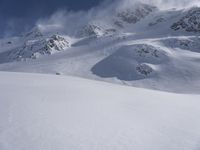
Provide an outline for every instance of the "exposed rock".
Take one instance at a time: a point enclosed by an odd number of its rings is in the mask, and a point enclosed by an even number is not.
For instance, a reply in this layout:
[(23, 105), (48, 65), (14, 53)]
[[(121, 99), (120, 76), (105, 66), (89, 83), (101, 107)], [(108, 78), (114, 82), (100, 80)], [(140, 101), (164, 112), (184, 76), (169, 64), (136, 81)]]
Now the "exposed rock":
[(97, 37), (105, 35), (114, 34), (116, 31), (116, 29), (112, 28), (105, 28), (98, 25), (93, 24), (89, 24), (85, 26), (78, 32), (78, 36), (81, 37)]
[(115, 22), (114, 20), (114, 25), (115, 25), (120, 28), (123, 28), (124, 26), (122, 21), (116, 20)]
[(200, 37), (194, 37), (190, 38), (169, 38), (162, 40), (159, 41), (162, 42), (165, 46), (173, 48), (178, 48), (186, 50), (188, 50), (196, 52), (200, 52)]
[(174, 30), (182, 30), (180, 29), (190, 32), (200, 32), (200, 8), (192, 8), (192, 9), (188, 11), (188, 13), (177, 22), (172, 25), (171, 28)]
[(136, 23), (148, 15), (152, 12), (156, 10), (156, 7), (144, 4), (139, 4), (137, 8), (133, 9), (129, 9), (131, 8), (124, 10), (120, 11), (122, 12), (117, 13), (117, 18), (118, 16), (119, 20), (115, 21), (115, 25), (117, 23), (118, 25), (120, 21), (122, 21), (130, 24), (134, 24)]
[(153, 22), (149, 23), (149, 26), (154, 26), (167, 20), (165, 20), (165, 19), (161, 17), (162, 18), (158, 18)]
[(65, 49), (67, 47), (69, 47), (69, 42), (65, 40), (66, 39), (58, 35), (54, 35), (49, 38), (45, 39), (34, 40), (30, 40), (26, 41), (23, 47), (18, 49), (18, 50), (9, 52), (9, 56), (10, 60), (23, 60), (29, 58), (35, 59), (40, 56), (43, 55), (49, 55), (57, 51), (61, 51)]
[(139, 73), (145, 76), (146, 76), (150, 75), (153, 71), (153, 69), (149, 66), (145, 64), (141, 64), (137, 66), (136, 69)]
[(43, 36), (43, 35), (39, 27), (34, 27), (32, 30), (24, 35), (25, 39), (29, 40), (38, 38), (42, 38)]
[(137, 45), (124, 46), (122, 47), (114, 53), (98, 63), (91, 69), (92, 72), (97, 75), (105, 78), (116, 77), (121, 80), (129, 81), (143, 79), (150, 75), (154, 70), (148, 65), (147, 64), (157, 65), (162, 64), (168, 61), (168, 57), (166, 53), (162, 50), (156, 47), (150, 45), (144, 44), (135, 44)]

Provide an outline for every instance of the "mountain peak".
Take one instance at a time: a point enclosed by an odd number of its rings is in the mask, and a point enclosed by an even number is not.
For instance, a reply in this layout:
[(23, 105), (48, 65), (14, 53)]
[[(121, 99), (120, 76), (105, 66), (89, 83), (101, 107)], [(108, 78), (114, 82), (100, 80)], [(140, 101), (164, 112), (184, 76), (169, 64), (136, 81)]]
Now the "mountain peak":
[(43, 37), (42, 31), (40, 30), (39, 26), (34, 26), (36, 27), (33, 27), (30, 31), (25, 34), (25, 38), (28, 39), (32, 39), (39, 38)]

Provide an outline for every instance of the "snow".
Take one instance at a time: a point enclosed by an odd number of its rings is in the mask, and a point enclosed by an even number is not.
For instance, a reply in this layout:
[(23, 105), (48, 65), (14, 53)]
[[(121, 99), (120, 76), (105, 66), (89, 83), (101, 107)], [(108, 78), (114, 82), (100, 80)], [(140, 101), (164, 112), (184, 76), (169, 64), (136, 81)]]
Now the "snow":
[[(35, 59), (39, 57), (44, 55), (48, 55), (64, 50), (68, 48), (70, 44), (69, 43), (65, 38), (58, 35), (54, 35), (48, 38), (40, 37), (40, 36), (34, 39), (31, 39), (27, 38), (22, 46), (15, 48), (17, 49), (12, 49), (3, 53), (1, 53), (1, 58), (0, 63), (3, 63), (15, 61), (22, 61), (28, 59)], [(36, 32), (37, 37), (38, 35), (39, 33)], [(34, 36), (35, 38), (35, 35)]]
[[(192, 19), (182, 21), (189, 21), (189, 26), (194, 25), (195, 30), (199, 21), (199, 8), (160, 10), (152, 6), (139, 3), (131, 7), (117, 7), (110, 10), (105, 9), (101, 14), (98, 10), (94, 9), (90, 17), (84, 13), (79, 16), (72, 14), (67, 24), (57, 21), (46, 20), (47, 24), (38, 25), (22, 37), (3, 39), (0, 40), (0, 71), (10, 71), (36, 73), (69, 75), (74, 76), (120, 84), (151, 89), (155, 89), (163, 91), (168, 91), (176, 93), (200, 93), (200, 69), (199, 65), (200, 59), (199, 42), (200, 37), (199, 32), (189, 32), (185, 29), (175, 30), (171, 28), (173, 24), (178, 22), (187, 16)], [(52, 43), (50, 41), (55, 35), (61, 37)], [(122, 27), (116, 26), (116, 20), (122, 23)], [(78, 17), (80, 21), (80, 24), (75, 21)], [(67, 30), (62, 32), (63, 27)], [(62, 14), (59, 18), (64, 18)], [(135, 51), (142, 52), (139, 54)]]
[(124, 149), (129, 150), (135, 149), (140, 150), (147, 150), (151, 149), (158, 150), (196, 150), (200, 148), (199, 139), (200, 141), (200, 100), (200, 95), (175, 94), (135, 88), (78, 78), (67, 76), (15, 73), (0, 72), (0, 92), (1, 96), (0, 103), (0, 150), (44, 150), (48, 149), (57, 150), (64, 150), (68, 149), (73, 150), (120, 150)]
[(199, 53), (200, 53), (200, 38), (197, 36), (193, 36), (195, 37), (186, 37), (172, 38), (168, 38), (160, 41), (162, 42), (162, 43), (168, 47), (175, 48), (180, 48), (180, 49), (193, 51)]
[(200, 8), (160, 10), (153, 6), (140, 3), (128, 6), (119, 4), (107, 6), (103, 11), (99, 8), (86, 12), (81, 12), (65, 14), (55, 14), (49, 19), (44, 19), (29, 32), (17, 37), (0, 39), (0, 72), (0, 86), (0, 150), (134, 150), (200, 150), (200, 66), (200, 45), (199, 22)]
[[(120, 34), (118, 35), (95, 38), (81, 39), (66, 50), (60, 52), (46, 57), (41, 57), (34, 60), (28, 60), (20, 62), (16, 62), (0, 64), (0, 70), (7, 71), (28, 72), (35, 73), (54, 74), (59, 73), (65, 75), (69, 75), (110, 82), (133, 86), (172, 92), (179, 93), (199, 93), (200, 89), (200, 70), (199, 66), (200, 54), (198, 51), (198, 41), (199, 37), (191, 36), (182, 36), (160, 37), (150, 37), (150, 35), (145, 38), (141, 37), (136, 34)], [(140, 45), (139, 48), (145, 47), (150, 53), (141, 56), (133, 50)], [(146, 76), (137, 71), (135, 68), (141, 68), (141, 66), (146, 65), (145, 70), (149, 67), (148, 71), (153, 70), (150, 74)], [(192, 41), (186, 46), (179, 45), (187, 39), (186, 41)], [(115, 71), (114, 66), (118, 71), (113, 75), (105, 71)], [(158, 53), (159, 57), (152, 57), (155, 49)], [(93, 68), (97, 68), (98, 72), (94, 72)], [(130, 73), (131, 77), (127, 77), (127, 73)], [(102, 78), (102, 75), (106, 75), (106, 78)], [(116, 59), (112, 59), (116, 56)], [(122, 62), (120, 58), (123, 58)]]
[(93, 73), (102, 77), (116, 77), (122, 80), (129, 81), (142, 79), (146, 77), (153, 72), (153, 70), (150, 66), (154, 65), (158, 65), (164, 63), (168, 60), (168, 56), (166, 55), (164, 51), (160, 50), (160, 48), (157, 48), (150, 45), (140, 44), (136, 45), (132, 45), (122, 47), (110, 56), (106, 58), (97, 64), (91, 69)]
[(189, 13), (187, 14), (177, 22), (172, 25), (171, 28), (175, 30), (185, 30), (189, 32), (198, 32), (200, 31), (200, 27), (199, 23), (200, 19), (200, 9), (197, 7), (195, 7), (191, 9), (187, 12)]

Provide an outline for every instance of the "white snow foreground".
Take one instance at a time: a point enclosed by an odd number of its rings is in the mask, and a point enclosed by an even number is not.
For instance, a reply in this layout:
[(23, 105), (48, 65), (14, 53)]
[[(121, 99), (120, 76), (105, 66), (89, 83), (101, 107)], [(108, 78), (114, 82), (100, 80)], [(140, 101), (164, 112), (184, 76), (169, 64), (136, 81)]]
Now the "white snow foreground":
[(135, 88), (94, 81), (72, 77), (45, 75), (0, 72), (0, 79), (0, 149), (3, 150), (134, 150), (196, 150), (200, 149), (200, 95), (188, 95), (174, 94)]

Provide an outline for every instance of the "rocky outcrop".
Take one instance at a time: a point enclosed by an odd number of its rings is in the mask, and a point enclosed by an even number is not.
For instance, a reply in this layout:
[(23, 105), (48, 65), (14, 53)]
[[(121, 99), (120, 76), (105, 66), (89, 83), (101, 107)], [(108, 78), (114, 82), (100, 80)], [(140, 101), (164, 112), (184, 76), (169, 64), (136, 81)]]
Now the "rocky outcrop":
[(106, 58), (95, 65), (91, 70), (96, 75), (104, 78), (108, 78), (115, 77), (121, 80), (129, 81), (142, 79), (148, 77), (156, 71), (150, 66), (153, 65), (157, 65), (162, 64), (169, 60), (167, 54), (162, 50), (156, 47), (150, 45), (144, 44), (135, 44), (137, 45), (124, 46), (111, 55)]
[(29, 40), (25, 42), (24, 46), (16, 50), (9, 52), (9, 60), (13, 61), (16, 60), (23, 60), (29, 58), (34, 59), (41, 56), (42, 55), (49, 55), (59, 51), (61, 51), (68, 47), (69, 47), (69, 43), (65, 38), (58, 35), (54, 35), (49, 38), (43, 39), (33, 40)]
[(43, 35), (39, 27), (35, 26), (37, 27), (34, 27), (31, 31), (27, 32), (24, 36), (25, 39), (28, 40), (39, 38), (42, 38), (43, 36)]
[(200, 8), (193, 8), (189, 10), (188, 13), (177, 22), (172, 25), (171, 28), (174, 30), (184, 30), (188, 32), (194, 32), (198, 33), (196, 32), (200, 33)]
[(77, 36), (80, 37), (99, 37), (105, 35), (114, 34), (116, 31), (116, 29), (112, 28), (106, 28), (99, 25), (94, 24), (90, 23), (91, 24), (86, 25), (78, 32)]
[(156, 10), (157, 8), (153, 6), (144, 4), (138, 4), (136, 8), (132, 9), (126, 9), (121, 11), (117, 13), (117, 18), (118, 18), (115, 22), (116, 25), (118, 25), (122, 26), (122, 22), (124, 22), (130, 24), (134, 24), (138, 22), (142, 19), (144, 18), (152, 12)]
[(191, 37), (187, 38), (169, 38), (161, 40), (159, 41), (167, 47), (173, 48), (177, 48), (185, 50), (193, 51), (194, 52), (199, 52), (200, 54), (200, 37)]

